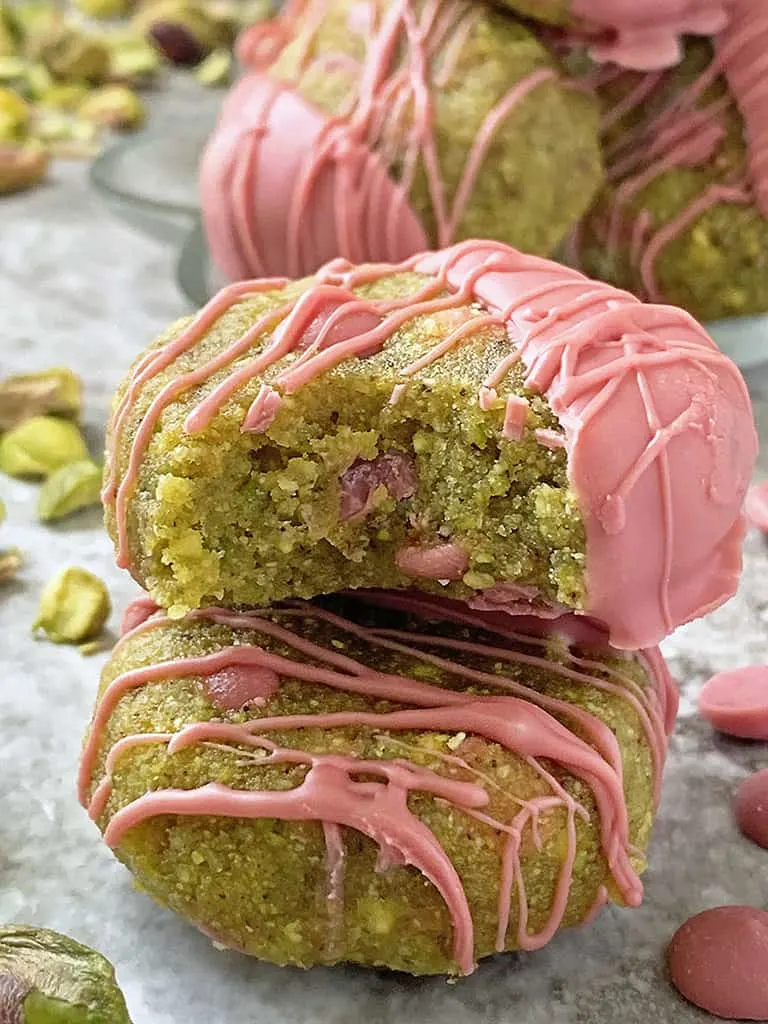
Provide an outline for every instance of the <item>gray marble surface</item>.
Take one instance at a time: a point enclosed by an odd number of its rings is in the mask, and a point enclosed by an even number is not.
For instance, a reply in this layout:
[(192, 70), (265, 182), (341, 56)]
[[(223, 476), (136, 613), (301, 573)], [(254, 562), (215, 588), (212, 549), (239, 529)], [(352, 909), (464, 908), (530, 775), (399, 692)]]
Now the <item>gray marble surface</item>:
[[(1, 541), (20, 545), (29, 558), (20, 580), (0, 593), (0, 921), (26, 921), (62, 930), (103, 950), (116, 963), (135, 1024), (336, 1024), (399, 1022), (425, 1024), (683, 1024), (712, 1019), (679, 1000), (664, 978), (663, 950), (681, 920), (705, 907), (734, 901), (768, 907), (768, 855), (738, 835), (728, 805), (739, 779), (768, 763), (768, 747), (718, 738), (695, 713), (696, 692), (712, 671), (768, 658), (768, 549), (757, 535), (748, 537), (745, 578), (736, 599), (707, 619), (680, 630), (665, 646), (683, 690), (680, 724), (672, 740), (664, 796), (651, 849), (644, 906), (637, 911), (606, 910), (592, 927), (561, 935), (542, 953), (497, 957), (461, 983), (409, 979), (365, 970), (283, 970), (213, 949), (203, 937), (132, 889), (127, 873), (111, 857), (74, 797), (74, 778), (80, 739), (91, 708), (101, 657), (85, 659), (75, 650), (32, 641), (29, 632), (41, 586), (59, 566), (79, 563), (108, 581), (117, 614), (136, 592), (133, 583), (113, 567), (110, 548), (95, 511), (51, 529), (34, 525), (35, 488), (0, 477), (0, 493), (10, 513)], [(49, 187), (0, 202), (0, 375), (64, 362), (82, 374), (86, 383), (87, 424), (94, 451), (98, 451), (110, 393), (136, 352), (167, 322), (187, 310), (173, 279), (174, 252), (116, 222), (93, 193), (84, 166), (59, 164)], [(157, 105), (168, 116), (197, 102), (188, 88), (182, 97), (161, 96)], [(750, 379), (756, 395), (768, 394), (768, 376), (756, 372)], [(768, 431), (768, 407), (757, 401), (758, 420)]]

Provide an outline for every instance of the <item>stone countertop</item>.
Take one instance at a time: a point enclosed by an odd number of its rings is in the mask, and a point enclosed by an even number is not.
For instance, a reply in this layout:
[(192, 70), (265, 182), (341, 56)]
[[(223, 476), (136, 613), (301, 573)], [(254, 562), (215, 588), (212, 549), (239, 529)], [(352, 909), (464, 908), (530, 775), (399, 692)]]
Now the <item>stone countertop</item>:
[[(1, 541), (19, 545), (29, 556), (23, 575), (0, 593), (0, 919), (55, 927), (101, 949), (115, 963), (135, 1024), (344, 1024), (398, 1022), (430, 1024), (686, 1024), (713, 1019), (681, 1001), (665, 980), (663, 951), (674, 930), (689, 915), (722, 902), (768, 906), (768, 854), (739, 836), (728, 805), (739, 779), (768, 763), (768, 747), (717, 737), (695, 713), (696, 692), (712, 671), (768, 659), (768, 547), (754, 534), (747, 539), (745, 577), (737, 598), (705, 620), (683, 628), (665, 646), (683, 693), (679, 725), (672, 740), (663, 800), (650, 852), (645, 904), (637, 911), (605, 910), (593, 926), (560, 935), (541, 953), (499, 956), (483, 964), (474, 976), (455, 984), (355, 969), (284, 970), (213, 949), (204, 937), (133, 889), (127, 872), (112, 858), (74, 798), (77, 755), (104, 655), (85, 660), (76, 649), (32, 641), (29, 631), (42, 585), (61, 565), (81, 564), (106, 579), (115, 603), (112, 627), (137, 588), (114, 565), (97, 510), (48, 529), (33, 523), (36, 488), (1, 477), (0, 493), (10, 513)], [(88, 436), (97, 452), (112, 390), (139, 349), (165, 324), (188, 310), (174, 280), (175, 253), (117, 223), (92, 192), (85, 165), (59, 163), (48, 187), (0, 201), (0, 376), (64, 363), (83, 375)], [(759, 423), (768, 431), (768, 373), (751, 375)], [(167, 116), (192, 107), (194, 95), (187, 86), (181, 99), (171, 91), (157, 101)]]

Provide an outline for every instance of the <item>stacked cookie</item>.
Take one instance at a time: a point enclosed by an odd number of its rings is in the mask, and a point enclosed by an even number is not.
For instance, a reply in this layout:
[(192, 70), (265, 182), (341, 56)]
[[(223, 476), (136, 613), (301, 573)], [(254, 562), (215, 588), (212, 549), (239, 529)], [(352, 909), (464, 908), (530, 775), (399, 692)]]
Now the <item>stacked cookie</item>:
[(139, 358), (117, 394), (108, 445), (104, 503), (118, 558), (150, 595), (133, 607), (104, 677), (82, 758), (80, 797), (111, 847), (147, 891), (220, 943), (281, 964), (356, 962), (421, 973), (469, 973), (479, 958), (503, 949), (537, 949), (560, 928), (588, 920), (607, 900), (635, 906), (677, 696), (656, 645), (670, 630), (728, 599), (737, 584), (743, 528), (741, 506), (756, 451), (747, 391), (738, 372), (686, 312), (647, 304), (571, 270), (496, 243), (470, 241), (393, 265), (332, 261), (308, 279), (260, 279), (229, 286), (193, 318), (175, 324)]
[(230, 280), (266, 275), (301, 276), (339, 255), (353, 261), (402, 260), (416, 252), (473, 237), (491, 237), (534, 254), (559, 257), (651, 301), (679, 303), (703, 320), (768, 310), (768, 202), (765, 113), (768, 10), (762, 0), (667, 0), (631, 4), (620, 0), (507, 0), (503, 7), (459, 0), (291, 0), (277, 17), (244, 33), (238, 49), (246, 72), (228, 97), (201, 166), (201, 200), (206, 233), (214, 260)]

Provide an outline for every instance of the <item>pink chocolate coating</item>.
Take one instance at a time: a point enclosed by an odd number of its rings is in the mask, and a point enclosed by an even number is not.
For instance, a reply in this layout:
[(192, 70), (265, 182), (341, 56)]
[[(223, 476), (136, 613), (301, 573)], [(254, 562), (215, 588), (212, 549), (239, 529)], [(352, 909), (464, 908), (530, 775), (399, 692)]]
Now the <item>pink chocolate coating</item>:
[(762, 481), (749, 489), (745, 503), (745, 512), (747, 519), (750, 524), (763, 532), (768, 534), (768, 481)]
[(741, 738), (757, 740), (768, 740), (768, 666), (750, 666), (720, 673), (711, 678), (702, 690), (699, 700), (700, 713), (719, 731)]
[(737, 822), (742, 833), (760, 846), (768, 849), (768, 767), (752, 775), (742, 782), (738, 788), (734, 805), (734, 809)]
[[(284, 791), (235, 790), (215, 783), (191, 790), (166, 789), (145, 793), (113, 814), (106, 825), (105, 841), (116, 848), (130, 829), (153, 816), (167, 814), (321, 821), (327, 845), (329, 917), (336, 921), (342, 899), (345, 852), (340, 825), (362, 832), (379, 845), (379, 869), (405, 864), (415, 866), (438, 889), (452, 915), (455, 960), (464, 974), (473, 970), (474, 927), (463, 883), (435, 834), (407, 808), (409, 792), (429, 793), (497, 830), (504, 844), (498, 898), (497, 949), (506, 948), (513, 890), (520, 907), (516, 942), (523, 949), (536, 949), (548, 942), (563, 920), (577, 856), (575, 820), (586, 813), (541, 762), (550, 761), (578, 777), (593, 792), (600, 817), (601, 843), (613, 881), (625, 904), (636, 906), (642, 898), (642, 886), (633, 864), (619, 746), (610, 728), (590, 712), (532, 689), (501, 671), (492, 674), (470, 668), (458, 659), (467, 652), (488, 657), (501, 666), (529, 665), (622, 698), (637, 712), (651, 753), (657, 796), (676, 699), (674, 688), (658, 649), (641, 652), (651, 685), (642, 687), (630, 676), (565, 645), (563, 665), (547, 657), (548, 638), (555, 628), (548, 620), (519, 620), (473, 612), (460, 603), (403, 594), (374, 593), (360, 598), (397, 607), (427, 618), (435, 614), (491, 633), (498, 641), (492, 644), (432, 635), (426, 620), (423, 633), (361, 626), (315, 606), (298, 601), (265, 615), (208, 608), (189, 617), (268, 635), (290, 651), (287, 657), (272, 653), (253, 643), (239, 643), (207, 655), (152, 664), (117, 675), (101, 694), (83, 752), (79, 783), (80, 798), (95, 821), (105, 813), (112, 790), (112, 774), (122, 754), (138, 746), (166, 744), (169, 754), (206, 741), (258, 750), (269, 764), (303, 765), (308, 769), (300, 785)], [(199, 676), (207, 687), (224, 672), (257, 679), (267, 702), (282, 678), (297, 679), (406, 706), (396, 711), (358, 711), (266, 717), (239, 724), (219, 720), (193, 723), (172, 734), (139, 734), (122, 738), (107, 752), (104, 777), (93, 777), (109, 718), (124, 694), (165, 680)], [(365, 761), (341, 754), (316, 754), (275, 744), (265, 733), (341, 726), (397, 730), (435, 730), (480, 736), (526, 758), (552, 792), (524, 802), (511, 824), (497, 821), (484, 810), (489, 800), (482, 778), (461, 757), (461, 743), (453, 754), (434, 755), (467, 772), (468, 778), (448, 777), (405, 760)], [(521, 837), (530, 825), (534, 847), (538, 846), (538, 818), (560, 807), (567, 811), (567, 843), (549, 919), (536, 935), (528, 930), (526, 891), (520, 867)], [(375, 648), (392, 650), (431, 664), (461, 680), (494, 690), (491, 696), (442, 688), (407, 675), (388, 675), (333, 648), (309, 641), (291, 627), (303, 617), (328, 622)], [(136, 625), (131, 637), (171, 621), (161, 613)], [(605, 634), (577, 619), (575, 629), (592, 637)], [(608, 895), (601, 888), (591, 913), (595, 914)], [(568, 628), (557, 631), (565, 641)]]
[[(247, 351), (263, 331), (273, 331), (272, 340), (256, 359), (243, 364), (203, 399), (185, 422), (189, 433), (204, 427), (233, 392), (291, 352), (301, 353), (261, 391), (255, 405), (269, 403), (269, 415), (259, 415), (258, 429), (267, 430), (284, 399), (345, 360), (362, 357), (381, 346), (408, 320), (479, 303), (488, 313), (462, 322), (417, 362), (428, 367), (470, 334), (473, 327), (507, 326), (511, 349), (481, 386), (477, 404), (488, 404), (512, 367), (522, 359), (528, 389), (544, 394), (563, 427), (570, 483), (578, 499), (587, 532), (585, 613), (606, 623), (613, 646), (634, 649), (655, 644), (676, 627), (716, 607), (734, 594), (740, 572), (744, 520), (741, 511), (756, 453), (757, 442), (748, 393), (738, 369), (718, 349), (704, 329), (679, 308), (642, 304), (637, 298), (553, 262), (524, 255), (502, 243), (467, 241), (445, 250), (416, 256), (399, 265), (353, 265), (339, 259), (318, 271), (314, 285), (299, 299), (266, 315), (245, 334), (208, 363), (169, 382), (152, 401), (131, 442), (127, 467), (119, 480), (117, 454), (129, 408), (144, 383), (203, 338), (212, 324), (244, 295), (271, 287), (264, 281), (233, 285), (216, 296), (184, 332), (140, 360), (116, 412), (109, 445), (104, 501), (114, 507), (118, 538), (118, 564), (128, 568), (127, 511), (144, 452), (165, 406)], [(424, 287), (406, 299), (337, 302), (340, 294), (408, 269), (426, 276)], [(456, 541), (449, 545), (451, 557), (425, 567), (424, 552), (406, 547), (401, 554), (418, 574), (441, 579), (446, 567), (458, 572)], [(344, 330), (335, 343), (325, 344), (346, 311), (366, 307), (359, 335)], [(305, 335), (330, 300), (335, 308), (310, 348), (305, 347)], [(396, 390), (406, 387), (414, 366), (406, 366)]]
[(712, 35), (723, 30), (727, 24), (733, 0), (572, 0), (571, 12), (589, 24), (607, 30), (610, 34), (608, 39), (594, 44), (591, 49), (592, 56), (601, 61), (609, 61), (638, 70), (655, 70), (671, 66), (678, 62), (682, 54), (681, 36), (688, 34)]
[(668, 949), (668, 962), (672, 981), (680, 993), (693, 1004), (718, 1016), (728, 1019), (768, 1021), (768, 912), (747, 906), (724, 906), (702, 912), (686, 921), (675, 934)]

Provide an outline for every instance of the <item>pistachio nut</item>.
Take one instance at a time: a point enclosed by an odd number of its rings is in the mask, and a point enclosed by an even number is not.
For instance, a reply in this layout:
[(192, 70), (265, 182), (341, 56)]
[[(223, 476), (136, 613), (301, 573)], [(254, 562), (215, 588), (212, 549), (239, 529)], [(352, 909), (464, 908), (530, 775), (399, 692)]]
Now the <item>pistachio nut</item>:
[(111, 603), (106, 586), (97, 576), (82, 568), (68, 567), (57, 574), (45, 587), (42, 593), (37, 617), (33, 625), (33, 633), (41, 633), (52, 642), (79, 644), (94, 638), (102, 631), (111, 611)]
[(29, 63), (28, 61), (21, 57), (12, 55), (0, 55), (0, 85), (11, 86), (18, 91), (24, 83)]
[(114, 84), (98, 88), (84, 100), (78, 110), (80, 118), (102, 126), (120, 130), (136, 130), (143, 124), (145, 117), (145, 107), (139, 96), (125, 85)]
[(35, 416), (24, 421), (0, 437), (0, 471), (14, 477), (44, 478), (62, 466), (89, 458), (87, 448), (78, 427), (73, 422), (49, 416)]
[(95, 83), (103, 80), (108, 72), (109, 64), (109, 52), (105, 44), (100, 40), (87, 36), (73, 26), (64, 24), (59, 27), (43, 35), (30, 37), (26, 50), (30, 59), (42, 61), (51, 73), (58, 78)]
[(109, 80), (134, 87), (140, 87), (151, 83), (164, 66), (157, 49), (143, 36), (134, 35), (117, 37), (109, 42), (110, 60), (108, 75)]
[(6, 88), (0, 88), (0, 141), (8, 142), (22, 140), (26, 134), (30, 118), (30, 110), (28, 105), (16, 92)]
[(4, 1012), (3, 1020), (19, 1024), (90, 1024), (97, 1021), (106, 1024), (131, 1024), (123, 996), (117, 984), (113, 967), (101, 954), (63, 935), (44, 929), (22, 925), (8, 925), (0, 929), (0, 1005)]
[(134, 5), (132, 0), (73, 0), (75, 8), (88, 17), (99, 20), (106, 20), (126, 17)]
[(34, 101), (39, 101), (41, 97), (53, 84), (53, 79), (47, 67), (42, 62), (30, 62), (26, 69), (24, 82), (22, 88), (25, 96)]
[(36, 40), (51, 32), (56, 31), (64, 24), (65, 18), (64, 8), (53, 0), (27, 0), (14, 5), (12, 13), (13, 24), (18, 35), (21, 38), (25, 51), (30, 40)]
[(134, 18), (134, 26), (151, 40), (163, 56), (174, 64), (193, 65), (198, 63), (213, 49), (225, 41), (220, 27), (208, 15), (204, 5), (188, 0), (156, 0), (140, 10)]
[(54, 367), (38, 372), (12, 376), (0, 382), (0, 431), (6, 431), (32, 416), (49, 414), (69, 418), (77, 419), (81, 413), (82, 387), (79, 377), (68, 368)]
[(38, 184), (46, 177), (50, 157), (44, 148), (34, 141), (21, 143), (0, 141), (0, 195), (24, 190)]
[(23, 558), (19, 549), (14, 547), (9, 549), (0, 550), (0, 583), (6, 582), (14, 577), (20, 569), (23, 563)]
[(233, 58), (231, 52), (225, 49), (216, 49), (196, 68), (195, 76), (201, 84), (211, 87), (227, 86), (231, 83), (233, 67)]
[(4, 4), (0, 8), (0, 57), (12, 57), (16, 55), (18, 51), (18, 42), (9, 19), (5, 13)]
[(89, 89), (85, 84), (78, 82), (57, 82), (52, 84), (39, 95), (39, 102), (43, 107), (62, 112), (73, 113), (89, 94)]
[(79, 510), (99, 504), (102, 475), (101, 467), (90, 460), (82, 460), (61, 467), (46, 479), (39, 491), (37, 509), (38, 518), (43, 522), (49, 522), (61, 519)]

